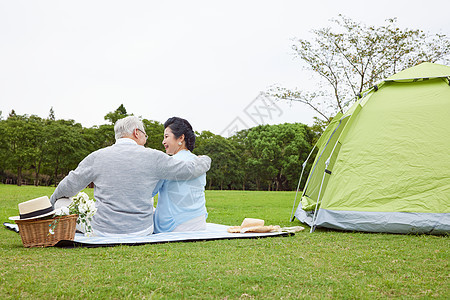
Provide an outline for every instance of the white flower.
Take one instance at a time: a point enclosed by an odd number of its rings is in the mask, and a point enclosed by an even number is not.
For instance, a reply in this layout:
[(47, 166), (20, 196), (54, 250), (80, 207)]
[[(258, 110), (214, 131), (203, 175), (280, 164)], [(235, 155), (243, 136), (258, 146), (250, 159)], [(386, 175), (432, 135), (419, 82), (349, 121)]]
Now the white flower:
[[(63, 207), (59, 208), (55, 211), (55, 215), (65, 215), (76, 214), (78, 215), (77, 224), (80, 224), (83, 228), (87, 237), (91, 233), (92, 229), (90, 222), (97, 210), (95, 203), (95, 199), (89, 199), (89, 196), (83, 192), (79, 192), (76, 196), (71, 198), (71, 202), (68, 207)], [(54, 221), (50, 226), (54, 225), (49, 230), (49, 234), (54, 234), (54, 230), (58, 223)]]
[(77, 196), (78, 198), (82, 198), (80, 200), (85, 203), (89, 201), (89, 196), (84, 192), (80, 192)]
[(90, 234), (92, 229), (90, 223), (90, 221), (95, 213), (96, 213), (97, 209), (95, 205), (95, 199), (89, 199), (89, 196), (83, 192), (79, 192), (74, 198), (73, 196), (73, 201), (69, 207), (72, 213), (78, 214), (78, 219), (77, 221), (83, 228), (87, 237)]
[(63, 206), (62, 207), (55, 209), (55, 215), (60, 216), (68, 215), (70, 214), (70, 210), (69, 207)]
[(86, 214), (88, 212), (89, 208), (86, 204), (87, 203), (81, 203), (78, 207), (79, 212), (82, 214)]
[(69, 208), (65, 206), (64, 206), (60, 208), (61, 210), (61, 215), (69, 215)]
[(87, 209), (87, 211), (89, 211), (91, 215), (94, 215), (97, 210), (96, 205), (95, 207), (95, 202), (90, 200), (86, 203)]

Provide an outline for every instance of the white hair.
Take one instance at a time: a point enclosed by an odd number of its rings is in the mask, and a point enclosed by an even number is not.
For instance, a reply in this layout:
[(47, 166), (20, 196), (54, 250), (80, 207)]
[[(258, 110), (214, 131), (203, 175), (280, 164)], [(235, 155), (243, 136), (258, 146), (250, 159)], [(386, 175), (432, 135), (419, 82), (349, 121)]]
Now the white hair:
[(115, 133), (115, 137), (116, 141), (117, 139), (132, 135), (134, 130), (137, 128), (138, 129), (142, 131), (144, 131), (144, 127), (142, 122), (138, 117), (134, 116), (127, 116), (127, 117), (120, 119), (116, 122), (114, 128)]

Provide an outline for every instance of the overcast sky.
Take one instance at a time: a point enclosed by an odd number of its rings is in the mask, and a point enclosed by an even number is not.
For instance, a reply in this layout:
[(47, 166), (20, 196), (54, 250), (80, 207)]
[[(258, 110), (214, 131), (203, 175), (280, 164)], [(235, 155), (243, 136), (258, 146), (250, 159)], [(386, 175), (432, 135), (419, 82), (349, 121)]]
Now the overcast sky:
[(292, 38), (309, 38), (311, 30), (330, 25), (329, 20), (340, 14), (370, 25), (382, 25), (385, 19), (397, 17), (399, 26), (450, 35), (450, 1), (323, 1), (212, 1), (94, 1), (40, 1), (0, 0), (0, 108), (4, 119), (13, 108), (17, 113), (47, 117), (52, 106), (57, 119), (73, 119), (86, 127), (105, 124), (104, 116), (122, 103), (129, 113), (162, 123), (172, 115), (187, 118), (197, 131), (208, 130), (224, 136), (229, 136), (230, 128), (241, 129), (263, 123), (275, 124), (289, 122), (312, 124), (313, 111), (298, 103), (277, 103), (268, 109), (261, 109), (266, 100), (257, 97), (260, 92), (275, 84), (292, 88), (299, 87), (314, 88), (314, 83), (291, 53)]

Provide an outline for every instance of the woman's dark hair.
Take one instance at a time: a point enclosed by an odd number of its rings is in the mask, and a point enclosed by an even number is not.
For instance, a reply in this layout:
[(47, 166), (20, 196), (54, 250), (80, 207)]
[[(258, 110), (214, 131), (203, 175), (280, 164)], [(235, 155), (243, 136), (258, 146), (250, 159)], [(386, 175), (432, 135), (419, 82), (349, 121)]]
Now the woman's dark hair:
[(169, 127), (172, 132), (176, 138), (178, 138), (182, 135), (184, 134), (184, 137), (187, 149), (191, 151), (195, 148), (195, 139), (196, 137), (191, 125), (190, 124), (187, 120), (177, 117), (172, 117), (167, 120), (164, 124), (164, 128), (165, 128)]

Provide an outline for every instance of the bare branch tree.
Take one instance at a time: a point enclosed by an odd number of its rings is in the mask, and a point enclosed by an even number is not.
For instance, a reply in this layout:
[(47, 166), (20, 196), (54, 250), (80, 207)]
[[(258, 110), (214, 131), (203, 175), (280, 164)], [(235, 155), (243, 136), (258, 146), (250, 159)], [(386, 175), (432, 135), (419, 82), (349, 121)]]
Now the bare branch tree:
[(329, 122), (338, 111), (343, 112), (350, 105), (366, 90), (382, 80), (402, 70), (426, 61), (448, 64), (450, 56), (450, 40), (446, 35), (426, 33), (417, 29), (401, 29), (396, 26), (396, 18), (386, 20), (386, 24), (380, 27), (368, 26), (341, 15), (330, 21), (336, 26), (313, 30), (314, 38), (310, 41), (303, 39), (296, 40), (292, 46), (295, 57), (301, 60), (308, 70), (319, 76), (320, 91), (311, 92), (298, 89), (293, 90), (279, 86), (275, 86), (269, 89), (268, 94), (281, 100), (296, 101), (306, 104), (315, 111), (324, 121)]

